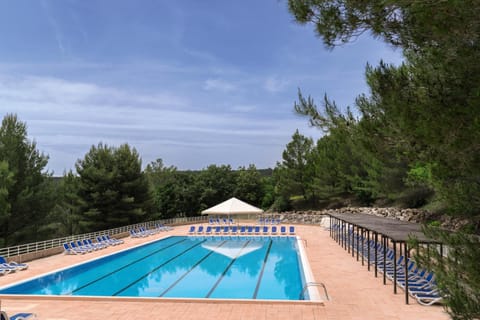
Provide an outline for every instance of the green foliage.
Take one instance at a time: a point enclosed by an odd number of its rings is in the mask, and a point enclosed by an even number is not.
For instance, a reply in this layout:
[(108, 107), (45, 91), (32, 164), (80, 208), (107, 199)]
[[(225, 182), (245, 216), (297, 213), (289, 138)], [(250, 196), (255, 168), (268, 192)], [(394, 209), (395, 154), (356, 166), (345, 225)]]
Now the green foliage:
[(45, 222), (42, 229), (52, 237), (62, 237), (81, 233), (79, 222), (81, 219), (81, 214), (80, 210), (84, 204), (78, 194), (79, 192), (79, 184), (80, 180), (78, 176), (74, 175), (72, 171), (69, 171), (59, 180), (55, 187), (56, 201), (55, 200), (56, 205), (46, 218)]
[(231, 169), (230, 165), (223, 165), (219, 166), (211, 165), (199, 173), (197, 182), (198, 186), (201, 191), (199, 199), (200, 203), (200, 210), (203, 210), (226, 200), (233, 196), (235, 188), (236, 179), (236, 175)]
[(471, 0), (438, 1), (434, 0), (419, 1), (415, 0), (370, 1), (356, 0), (288, 0), (289, 9), (298, 23), (304, 24), (312, 22), (315, 26), (315, 31), (327, 47), (332, 48), (355, 39), (362, 34), (368, 32), (392, 45), (398, 46), (404, 49), (419, 50), (427, 46), (443, 46), (447, 49), (444, 54), (454, 55), (460, 46), (473, 47), (472, 39), (478, 40), (478, 29), (480, 25), (477, 18), (478, 12), (478, 2)]
[(232, 170), (230, 166), (223, 165), (221, 166), (211, 165), (200, 171), (178, 171), (176, 167), (165, 167), (160, 158), (146, 166), (145, 172), (152, 186), (155, 196), (155, 210), (159, 213), (158, 217), (167, 218), (182, 216), (196, 216), (203, 210), (224, 201), (233, 196), (256, 206), (261, 206), (267, 210), (275, 200), (275, 196), (272, 178), (270, 176), (271, 170), (257, 170), (254, 165), (249, 165), (248, 168), (241, 167), (236, 171)]
[(262, 178), (260, 174), (256, 169), (255, 165), (251, 164), (248, 168), (242, 167), (239, 168), (236, 173), (236, 179), (234, 192), (234, 196), (255, 206), (259, 206), (262, 205), (263, 198), (264, 196), (262, 182)]
[(418, 162), (413, 164), (413, 165), (410, 169), (407, 174), (407, 180), (410, 184), (415, 185), (432, 185), (433, 183), (432, 170), (432, 164), (429, 163), (425, 164)]
[(157, 159), (156, 161), (149, 164), (145, 171), (154, 191), (154, 211), (158, 213), (158, 218), (173, 218), (181, 215), (192, 216), (198, 214), (200, 206), (197, 199), (199, 198), (200, 192), (196, 185), (196, 175), (188, 172), (179, 172), (175, 166), (165, 167), (161, 159)]
[[(405, 63), (399, 67), (382, 63), (377, 67), (367, 66), (366, 75), (371, 94), (357, 98), (356, 105), (361, 116), (353, 140), (359, 155), (374, 159), (372, 168), (365, 164), (367, 179), (360, 175), (360, 187), (352, 186), (371, 193), (373, 197), (379, 196), (382, 189), (388, 199), (406, 188), (412, 188), (408, 193), (429, 194), (424, 192), (425, 188), (431, 188), (435, 193), (437, 200), (443, 201), (450, 211), (474, 216), (478, 214), (480, 183), (480, 118), (478, 106), (480, 102), (480, 65), (472, 62), (480, 58), (479, 42), (480, 24), (477, 19), (480, 3), (473, 1), (396, 1), (380, 2), (376, 1), (290, 0), (289, 7), (296, 20), (301, 23), (313, 22), (317, 33), (328, 47), (332, 48), (367, 31), (389, 43), (402, 49), (405, 55)], [(349, 110), (344, 117), (332, 102), (325, 101), (323, 113), (312, 107), (313, 101), (300, 96), (295, 108), (298, 113), (308, 116), (312, 124), (331, 134), (339, 127), (342, 121), (350, 117)]]
[(288, 199), (292, 196), (299, 195), (307, 199), (309, 196), (309, 188), (311, 177), (312, 179), (311, 172), (312, 168), (309, 166), (310, 162), (308, 160), (312, 151), (313, 146), (313, 142), (311, 138), (307, 138), (300, 134), (297, 129), (292, 137), (292, 141), (288, 143), (282, 155), (282, 162), (277, 165), (274, 174), (277, 184), (277, 191), (284, 199)]
[(40, 227), (45, 217), (53, 206), (52, 178), (50, 174), (43, 172), (49, 158), (36, 150), (36, 143), (28, 140), (26, 124), (19, 121), (16, 115), (7, 114), (3, 119), (0, 129), (0, 216), (2, 222), (0, 229), (0, 237), (5, 245), (15, 244), (33, 241), (42, 238)]
[[(450, 213), (471, 220), (468, 229), (472, 232), (480, 232), (480, 108), (480, 64), (476, 63), (480, 58), (480, 21), (478, 17), (480, 2), (471, 0), (462, 1), (404, 0), (381, 1), (345, 0), (289, 0), (289, 9), (299, 23), (313, 23), (317, 34), (329, 49), (348, 41), (367, 31), (388, 43), (401, 49), (405, 57), (403, 65), (394, 66), (383, 63), (376, 67), (367, 66), (366, 75), (371, 94), (359, 96), (355, 102), (361, 118), (349, 139), (354, 142), (352, 152), (359, 159), (371, 159), (373, 166), (365, 162), (359, 162), (366, 175), (343, 170), (353, 190), (365, 190), (376, 198), (384, 191), (384, 196), (402, 198), (411, 205), (423, 205), (431, 199)], [(442, 260), (434, 253), (434, 261), (427, 261), (436, 273), (439, 286), (446, 295), (448, 310), (454, 319), (471, 319), (479, 317), (479, 240), (466, 235), (430, 231), (451, 248), (448, 258)], [(338, 120), (349, 119), (349, 110), (343, 117), (333, 105), (326, 103), (323, 112), (317, 110), (311, 99), (300, 98), (295, 107), (298, 113), (308, 116), (312, 124), (333, 136), (340, 126)]]
[(93, 231), (116, 227), (140, 222), (145, 220), (152, 204), (152, 199), (147, 179), (141, 170), (141, 161), (136, 150), (125, 144), (116, 149), (100, 143), (97, 147), (93, 145), (83, 160), (77, 160), (76, 169), (79, 176), (79, 196), (82, 202), (81, 215), (79, 224), (82, 231)]
[(8, 170), (8, 162), (2, 160), (0, 163), (0, 225), (6, 222), (10, 215), (10, 204), (8, 201), (9, 188), (13, 185), (13, 173)]
[(442, 257), (439, 252), (430, 248), (422, 247), (416, 258), (421, 265), (434, 272), (439, 289), (444, 297), (446, 309), (453, 319), (464, 320), (476, 319), (480, 318), (480, 270), (479, 266), (480, 256), (480, 239), (476, 236), (460, 232), (456, 233), (447, 232), (432, 224), (424, 229), (425, 234), (434, 239), (443, 243), (448, 250), (447, 255)]
[(263, 198), (262, 199), (261, 205), (260, 207), (265, 210), (268, 210), (273, 204), (275, 200), (275, 183), (272, 176), (268, 176), (262, 178), (261, 182)]

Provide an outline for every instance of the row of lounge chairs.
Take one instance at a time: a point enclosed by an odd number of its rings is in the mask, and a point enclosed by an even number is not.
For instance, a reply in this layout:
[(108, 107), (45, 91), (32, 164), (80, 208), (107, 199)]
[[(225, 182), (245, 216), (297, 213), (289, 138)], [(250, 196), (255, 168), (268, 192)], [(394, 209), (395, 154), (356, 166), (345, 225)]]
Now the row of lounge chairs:
[(86, 239), (68, 242), (63, 244), (65, 254), (83, 254), (98, 250), (103, 249), (109, 246), (113, 246), (125, 243), (123, 240), (119, 239), (112, 238), (108, 235), (96, 236), (97, 242), (94, 242), (90, 239)]
[(2, 256), (0, 256), (0, 275), (4, 275), (15, 272), (21, 270), (26, 270), (28, 267), (28, 265), (24, 263), (18, 263), (14, 261), (7, 262), (5, 258)]
[(232, 225), (236, 222), (231, 218), (209, 218), (209, 224), (212, 225)]
[(227, 235), (287, 235), (295, 235), (295, 227), (290, 225), (287, 232), (287, 226), (279, 226), (281, 227), (273, 226), (271, 228), (268, 226), (239, 226), (209, 226), (205, 227), (201, 225), (196, 228), (196, 226), (190, 226), (188, 233), (191, 235), (213, 235), (211, 234), (220, 235), (220, 234)]
[(173, 227), (167, 226), (162, 224), (158, 224), (154, 227), (156, 228), (149, 229), (143, 228), (145, 227), (141, 227), (134, 229), (132, 229), (129, 231), (132, 238), (146, 237), (152, 235), (162, 232), (173, 230)]
[(259, 223), (261, 225), (279, 225), (281, 222), (280, 218), (259, 218), (258, 224)]
[[(209, 225), (231, 225), (235, 224), (235, 221), (231, 218), (209, 218)], [(282, 221), (278, 218), (259, 218), (258, 223), (260, 225), (279, 225)]]
[[(397, 285), (404, 290), (407, 286), (408, 280), (408, 291), (409, 295), (415, 298), (420, 305), (430, 305), (441, 302), (443, 298), (440, 293), (436, 284), (434, 273), (420, 267), (411, 259), (406, 259), (403, 255), (396, 257), (392, 248), (386, 247), (379, 243), (365, 238), (349, 229), (347, 238), (345, 240), (351, 248), (370, 261), (370, 264), (375, 264), (376, 260), (378, 269), (381, 273), (385, 273), (386, 278), (392, 281), (396, 281)], [(405, 263), (406, 265), (407, 273), (405, 273)], [(340, 226), (334, 226), (334, 228), (340, 228)]]

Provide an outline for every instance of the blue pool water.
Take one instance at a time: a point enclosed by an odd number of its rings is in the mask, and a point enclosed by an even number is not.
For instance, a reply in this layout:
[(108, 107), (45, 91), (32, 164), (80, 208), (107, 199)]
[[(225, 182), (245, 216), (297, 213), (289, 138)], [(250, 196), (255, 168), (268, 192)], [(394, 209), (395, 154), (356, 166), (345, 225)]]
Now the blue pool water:
[(160, 297), (244, 299), (267, 299), (298, 300), (305, 282), (298, 252), (297, 239), (292, 237), (189, 237), (173, 236), (134, 248), (21, 283), (0, 290), (0, 294), (68, 295), (89, 296)]

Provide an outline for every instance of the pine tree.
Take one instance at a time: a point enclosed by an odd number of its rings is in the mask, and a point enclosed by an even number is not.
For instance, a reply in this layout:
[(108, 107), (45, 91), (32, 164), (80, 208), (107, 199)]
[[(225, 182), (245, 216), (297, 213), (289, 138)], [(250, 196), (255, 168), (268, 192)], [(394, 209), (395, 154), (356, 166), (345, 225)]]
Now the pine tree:
[(54, 203), (53, 199), (51, 174), (44, 171), (49, 158), (36, 149), (36, 143), (28, 140), (26, 124), (19, 121), (16, 115), (8, 114), (4, 117), (0, 130), (0, 175), (2, 176), (0, 188), (3, 198), (3, 222), (1, 227), (0, 236), (3, 240), (5, 245), (10, 245), (34, 241), (42, 238), (39, 229), (44, 218), (52, 208)]
[(131, 149), (127, 144), (117, 148), (113, 148), (101, 143), (97, 147), (93, 145), (83, 160), (77, 160), (76, 169), (80, 179), (79, 188), (79, 195), (83, 203), (82, 216), (79, 222), (81, 229), (85, 231), (93, 231), (107, 229), (144, 221), (150, 211), (152, 203), (152, 197), (147, 179), (141, 170), (141, 161), (135, 149)]
[(248, 168), (240, 167), (236, 173), (236, 181), (235, 185), (234, 196), (255, 206), (260, 206), (262, 203), (263, 196), (262, 181), (262, 177), (253, 164), (250, 164)]

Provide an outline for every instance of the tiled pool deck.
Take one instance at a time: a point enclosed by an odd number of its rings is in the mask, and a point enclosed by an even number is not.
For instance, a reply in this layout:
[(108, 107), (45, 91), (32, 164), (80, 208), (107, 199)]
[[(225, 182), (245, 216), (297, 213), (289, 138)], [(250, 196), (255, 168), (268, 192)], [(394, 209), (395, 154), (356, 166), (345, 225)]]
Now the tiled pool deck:
[[(385, 319), (392, 320), (409, 319), (422, 320), (431, 319), (440, 320), (449, 318), (441, 306), (421, 306), (411, 299), (409, 305), (405, 304), (404, 292), (400, 289), (397, 294), (393, 294), (393, 285), (389, 281), (384, 285), (381, 277), (375, 278), (374, 273), (353, 258), (336, 243), (322, 227), (296, 225), (297, 235), (306, 240), (306, 251), (315, 280), (326, 285), (331, 301), (326, 301), (324, 305), (299, 303), (239, 302), (199, 302), (191, 300), (179, 301), (152, 300), (140, 301), (133, 299), (88, 299), (76, 297), (67, 297), (59, 299), (46, 297), (40, 298), (0, 296), (2, 309), (10, 315), (20, 312), (35, 312), (39, 319), (59, 320), (64, 319), (157, 319), (207, 319), (214, 320), (253, 319), (257, 320), (270, 319), (327, 319), (331, 320), (354, 319)], [(188, 226), (178, 226), (172, 231), (160, 233), (146, 238), (125, 238), (125, 244), (82, 255), (57, 255), (29, 262), (30, 269), (0, 277), (0, 286), (2, 286), (87, 260), (148, 241), (168, 235), (187, 235)]]

